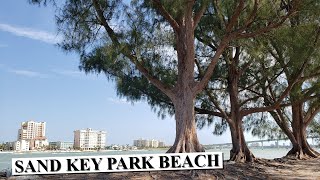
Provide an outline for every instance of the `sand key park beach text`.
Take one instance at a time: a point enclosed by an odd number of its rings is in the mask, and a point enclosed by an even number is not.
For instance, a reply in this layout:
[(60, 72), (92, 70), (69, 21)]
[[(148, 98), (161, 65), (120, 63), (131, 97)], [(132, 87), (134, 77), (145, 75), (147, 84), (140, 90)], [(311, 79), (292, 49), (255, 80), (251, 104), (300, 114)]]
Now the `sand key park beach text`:
[(107, 172), (139, 171), (175, 170), (205, 169), (223, 169), (223, 159), (222, 152), (202, 152), (200, 153), (180, 153), (176, 154), (172, 153), (164, 154), (150, 154), (128, 155), (97, 156), (61, 157), (52, 157), (30, 158), (12, 158), (12, 175), (50, 174), (73, 173), (84, 173)]

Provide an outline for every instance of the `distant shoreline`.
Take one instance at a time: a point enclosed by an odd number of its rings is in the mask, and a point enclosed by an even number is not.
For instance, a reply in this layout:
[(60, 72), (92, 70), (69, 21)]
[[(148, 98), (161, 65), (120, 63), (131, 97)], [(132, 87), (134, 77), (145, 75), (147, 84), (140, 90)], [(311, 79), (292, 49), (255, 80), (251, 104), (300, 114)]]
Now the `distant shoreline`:
[(166, 150), (169, 148), (147, 148), (145, 149), (138, 149), (132, 150), (128, 149), (124, 150), (112, 150), (108, 149), (104, 150), (39, 150), (21, 151), (0, 151), (0, 155), (2, 153), (12, 153), (17, 154), (34, 153), (75, 153), (80, 152), (78, 153), (85, 152), (110, 152), (127, 151), (133, 151), (131, 152), (138, 151), (149, 151), (162, 150)]
[[(156, 150), (164, 151), (169, 149), (169, 147), (163, 147), (159, 148), (152, 148), (134, 149), (117, 149), (119, 150), (113, 149), (95, 150), (38, 150), (20, 151), (0, 151), (0, 155), (2, 153), (51, 153), (49, 152), (56, 153), (66, 153), (71, 152), (69, 153), (86, 152), (112, 152), (131, 151), (158, 151)], [(253, 149), (289, 149), (292, 147), (283, 147), (275, 148), (277, 147), (267, 146), (261, 147), (257, 146), (259, 147), (250, 147)], [(227, 148), (221, 147), (223, 148), (210, 149), (206, 149), (206, 151), (209, 150), (215, 150), (219, 151), (223, 149), (229, 149), (231, 148)]]

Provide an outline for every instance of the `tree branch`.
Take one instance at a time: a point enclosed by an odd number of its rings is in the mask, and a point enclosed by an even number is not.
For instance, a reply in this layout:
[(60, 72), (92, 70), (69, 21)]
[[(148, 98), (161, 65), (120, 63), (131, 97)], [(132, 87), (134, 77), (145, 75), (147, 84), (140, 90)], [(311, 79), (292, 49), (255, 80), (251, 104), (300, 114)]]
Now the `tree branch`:
[(224, 17), (221, 12), (221, 10), (218, 3), (222, 1), (219, 0), (214, 0), (213, 4), (212, 2), (214, 10), (217, 14), (221, 22), (226, 28), (227, 23)]
[[(205, 91), (210, 100), (218, 110), (221, 113), (222, 117), (222, 118), (226, 119), (226, 121), (230, 124), (234, 123), (230, 121), (229, 117), (225, 111), (221, 108), (218, 102), (217, 103), (215, 99), (212, 95), (210, 91), (206, 88), (205, 87)], [(199, 74), (201, 77), (203, 73), (201, 68), (200, 64), (196, 58), (195, 61), (195, 62), (199, 72)]]
[(194, 94), (197, 94), (203, 90), (207, 85), (212, 75), (216, 65), (217, 64), (219, 59), (221, 55), (224, 51), (227, 46), (228, 42), (230, 41), (229, 38), (224, 38), (221, 42), (215, 54), (211, 59), (211, 61), (201, 79), (200, 82), (197, 82), (193, 89)]
[(166, 9), (165, 9), (160, 0), (152, 0), (156, 6), (157, 9), (160, 13), (169, 23), (175, 32), (178, 32), (179, 30), (179, 25), (176, 20), (172, 17)]
[(250, 26), (254, 21), (256, 17), (259, 3), (258, 4), (258, 0), (255, 0), (254, 3), (254, 7), (252, 12), (251, 13), (244, 26), (246, 28)]
[(307, 62), (305, 62), (300, 70), (300, 71), (296, 77), (295, 76), (295, 80), (290, 83), (287, 88), (283, 91), (281, 95), (276, 102), (273, 103), (273, 105), (267, 107), (255, 108), (245, 109), (240, 111), (240, 113), (243, 117), (244, 116), (254, 113), (268, 111), (272, 111), (272, 110), (280, 108), (281, 103), (283, 100), (290, 92), (295, 83), (297, 83), (297, 82), (303, 71), (305, 67), (306, 63)]
[[(258, 30), (254, 31), (255, 32), (243, 33), (243, 31), (248, 27), (244, 27), (239, 29), (235, 31), (235, 37), (236, 39), (243, 38), (247, 38), (252, 37), (266, 33), (278, 27), (283, 24), (286, 20), (287, 19), (296, 13), (298, 7), (298, 3), (297, 3), (293, 6), (294, 7), (290, 9), (286, 15), (280, 17), (278, 22), (269, 22), (267, 26)], [(300, 1), (298, 0), (294, 1), (296, 2)]]
[[(309, 117), (306, 118), (304, 122), (305, 126), (308, 126), (317, 114), (320, 113), (320, 106), (319, 106), (315, 108), (314, 108), (314, 111), (312, 112), (310, 112)], [(313, 109), (313, 108), (310, 108), (312, 109)]]
[(196, 107), (194, 108), (197, 114), (206, 114), (215, 116), (219, 117), (224, 118), (222, 114), (218, 112), (212, 111), (209, 110)]
[(208, 3), (202, 3), (202, 4), (199, 11), (195, 14), (193, 19), (194, 23), (193, 22), (194, 26), (194, 30), (196, 28), (202, 17), (208, 6)]
[(258, 99), (262, 97), (260, 96), (255, 96), (251, 98), (249, 98), (240, 103), (240, 107), (247, 103), (251, 101), (257, 100)]
[(127, 57), (146, 78), (154, 85), (158, 88), (169, 97), (173, 99), (173, 93), (172, 88), (167, 86), (164, 84), (158, 79), (150, 74), (148, 70), (140, 63), (135, 55), (133, 55), (129, 49), (126, 48), (129, 46), (123, 47), (121, 47), (120, 43), (116, 34), (113, 30), (109, 25), (106, 19), (98, 1), (99, 0), (92, 0), (92, 1), (100, 22), (103, 26), (107, 32), (113, 43), (120, 49), (121, 53)]
[(215, 54), (211, 60), (211, 61), (203, 77), (199, 83), (196, 83), (196, 85), (194, 89), (196, 94), (200, 92), (201, 90), (205, 88), (211, 77), (216, 64), (220, 56), (223, 52), (230, 40), (233, 39), (246, 38), (251, 37), (268, 32), (275, 28), (280, 26), (285, 20), (294, 14), (296, 5), (285, 16), (282, 16), (278, 22), (271, 22), (265, 27), (250, 33), (242, 33), (242, 31), (237, 31), (231, 32), (236, 23), (238, 18), (240, 15), (244, 5), (244, 0), (240, 0), (240, 1), (234, 13), (231, 18), (226, 27), (226, 35), (222, 39), (220, 44)]
[(235, 11), (229, 21), (226, 27), (226, 30), (227, 34), (231, 32), (233, 27), (234, 27), (243, 9), (244, 5), (244, 0), (239, 0), (239, 3), (235, 10)]

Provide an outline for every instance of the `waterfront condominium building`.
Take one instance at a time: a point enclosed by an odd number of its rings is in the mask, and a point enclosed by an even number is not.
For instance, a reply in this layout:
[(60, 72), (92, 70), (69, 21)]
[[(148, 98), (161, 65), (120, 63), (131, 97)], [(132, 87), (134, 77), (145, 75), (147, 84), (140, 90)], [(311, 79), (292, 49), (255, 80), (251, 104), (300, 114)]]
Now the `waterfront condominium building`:
[(75, 149), (86, 150), (94, 150), (98, 149), (105, 148), (106, 143), (106, 132), (104, 131), (99, 131), (90, 129), (92, 128), (88, 128), (84, 130), (78, 130), (74, 131), (74, 147)]
[[(31, 149), (40, 149), (48, 145), (48, 143), (45, 133), (46, 135), (46, 122), (40, 122), (30, 121), (26, 121), (28, 122), (23, 122), (21, 123), (21, 127), (18, 131), (18, 138), (17, 138), (21, 145), (23, 144), (21, 140), (24, 140), (28, 142), (28, 147)], [(22, 149), (26, 149), (24, 148), (19, 148)], [(19, 144), (18, 142), (15, 144)]]
[(28, 122), (23, 122), (21, 123), (21, 127), (18, 131), (18, 140), (22, 140), (39, 139), (45, 139), (45, 136), (46, 122), (40, 122), (30, 121), (26, 121)]
[(164, 142), (153, 139), (152, 140), (148, 140), (140, 138), (141, 139), (135, 140), (133, 141), (133, 145), (137, 147), (148, 147), (155, 148), (162, 147), (166, 146), (164, 144)]
[(150, 141), (145, 139), (139, 138), (141, 139), (135, 140), (134, 141), (133, 145), (137, 147), (149, 147), (150, 145)]
[(157, 148), (159, 146), (159, 142), (160, 141), (156, 140), (153, 139), (149, 141), (149, 146), (152, 147)]

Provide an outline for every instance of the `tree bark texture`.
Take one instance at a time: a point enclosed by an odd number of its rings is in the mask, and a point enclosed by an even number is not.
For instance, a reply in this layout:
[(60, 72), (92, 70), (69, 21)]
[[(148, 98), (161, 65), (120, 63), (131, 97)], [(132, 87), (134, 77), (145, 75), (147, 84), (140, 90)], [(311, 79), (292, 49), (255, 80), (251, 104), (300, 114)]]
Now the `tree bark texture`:
[(199, 142), (196, 131), (196, 126), (194, 114), (194, 99), (193, 97), (182, 92), (181, 93), (181, 97), (177, 99), (174, 103), (175, 109), (176, 131), (176, 137), (173, 146), (166, 152), (170, 153), (174, 153), (195, 152), (202, 152), (205, 150)]
[(174, 105), (175, 110), (176, 132), (176, 137), (173, 146), (166, 152), (171, 153), (196, 152), (203, 152), (204, 150), (198, 139), (197, 134), (194, 112), (194, 105), (196, 93), (194, 89), (195, 85), (194, 76), (194, 60), (195, 56), (194, 37), (194, 28), (192, 12), (192, 8), (193, 4), (191, 2), (187, 7), (188, 10), (185, 12), (185, 16), (180, 20), (180, 25), (179, 29), (175, 35), (176, 41), (176, 47), (178, 58), (178, 77), (176, 86), (174, 88), (174, 97), (171, 99)]
[(234, 127), (230, 127), (231, 134), (232, 140), (232, 148), (230, 151), (230, 161), (241, 162), (252, 162), (255, 160), (255, 156), (253, 154), (249, 149), (245, 141), (245, 140), (242, 128), (242, 124), (239, 124)]
[(292, 148), (287, 154), (287, 156), (293, 156), (298, 159), (318, 158), (320, 154), (311, 147), (307, 141), (307, 135), (306, 130), (308, 126), (311, 121), (313, 117), (307, 117), (304, 112), (303, 107), (303, 102), (295, 103), (297, 98), (296, 97), (297, 92), (299, 92), (301, 88), (301, 84), (295, 84), (290, 94), (290, 99), (293, 103), (291, 107), (291, 126), (291, 130), (287, 121), (288, 121), (284, 116), (282, 111), (278, 109), (278, 110), (270, 112), (274, 119), (281, 129), (287, 136), (292, 144)]
[(231, 133), (232, 143), (232, 148), (230, 152), (230, 161), (243, 162), (251, 162), (255, 160), (255, 158), (251, 151), (249, 149), (245, 141), (245, 139), (242, 126), (242, 122), (243, 116), (241, 116), (240, 109), (239, 101), (238, 86), (240, 74), (237, 68), (239, 63), (239, 50), (237, 47), (235, 57), (231, 58), (231, 62), (228, 66), (228, 91), (230, 99), (231, 110), (230, 117), (230, 121), (228, 121)]
[(306, 131), (307, 125), (304, 121), (303, 105), (302, 103), (298, 103), (293, 105), (292, 106), (292, 133), (294, 137), (294, 141), (291, 141), (293, 147), (292, 148), (287, 154), (288, 156), (292, 155), (299, 159), (315, 158), (319, 157), (320, 154), (311, 147), (307, 141), (307, 136)]

